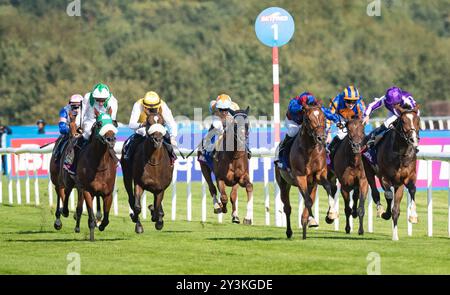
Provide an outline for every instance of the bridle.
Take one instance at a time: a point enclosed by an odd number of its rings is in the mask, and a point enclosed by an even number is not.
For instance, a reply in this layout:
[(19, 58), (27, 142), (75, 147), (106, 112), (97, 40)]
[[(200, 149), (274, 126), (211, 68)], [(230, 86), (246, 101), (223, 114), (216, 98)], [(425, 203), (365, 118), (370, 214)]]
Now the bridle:
[[(311, 126), (311, 121), (307, 115), (306, 110), (305, 108), (304, 110), (304, 116), (303, 120), (304, 124), (301, 125), (305, 127), (306, 128), (304, 128), (307, 135), (313, 138), (316, 145), (319, 144), (325, 146), (326, 142), (326, 137), (324, 134), (323, 136), (319, 135), (317, 131), (325, 129), (325, 125), (319, 125), (313, 128)], [(319, 107), (310, 107), (310, 109), (314, 109), (318, 111), (321, 111)]]
[[(345, 124), (345, 128), (347, 128), (347, 137), (349, 141), (352, 151), (354, 154), (358, 154), (361, 153), (361, 148), (363, 140), (363, 139), (358, 142), (355, 142), (352, 135), (351, 134), (348, 127), (348, 123), (351, 121), (346, 121)], [(361, 124), (363, 123), (360, 120)], [(364, 137), (365, 136), (361, 137), (364, 138)]]
[(408, 110), (400, 114), (400, 117), (396, 120), (397, 124), (393, 123), (395, 132), (400, 136), (400, 138), (404, 140), (408, 146), (412, 146), (415, 142), (414, 133), (414, 131), (417, 136), (417, 142), (420, 139), (418, 130), (413, 126), (407, 131), (404, 130), (403, 122), (401, 118), (403, 115), (411, 113), (415, 113), (417, 116), (417, 112), (413, 110)]

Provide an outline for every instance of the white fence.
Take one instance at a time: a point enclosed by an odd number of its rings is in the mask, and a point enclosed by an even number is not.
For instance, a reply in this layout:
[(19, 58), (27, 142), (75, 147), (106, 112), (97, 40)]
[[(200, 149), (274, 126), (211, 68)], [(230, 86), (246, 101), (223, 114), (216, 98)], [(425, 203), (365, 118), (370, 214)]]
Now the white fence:
[[(269, 172), (274, 152), (274, 150), (262, 149), (253, 149), (249, 167), (250, 179), (253, 180), (253, 176), (256, 165), (255, 161), (258, 158), (263, 158), (263, 165), (264, 177), (263, 176), (264, 193), (265, 225), (271, 225), (271, 212), (273, 213), (276, 226), (285, 226), (285, 219), (283, 211), (283, 207), (280, 197), (278, 186), (274, 182), (275, 192), (272, 200), (273, 202), (274, 210), (270, 211), (270, 205)], [(450, 153), (426, 153), (420, 152), (417, 158), (427, 161), (427, 214), (428, 236), (432, 236), (433, 232), (432, 165), (432, 161), (439, 161), (446, 162), (449, 168), (448, 175), (449, 179), (448, 184), (448, 234), (450, 237), (450, 162)], [(22, 200), (21, 181), (25, 181), (25, 204), (31, 204), (31, 182), (34, 182), (34, 204), (39, 205), (40, 201), (38, 176), (35, 168), (30, 172), (25, 164), (26, 169), (25, 173), (25, 177), (13, 177), (8, 173), (7, 185), (8, 189), (8, 204), (14, 204), (14, 187), (13, 183), (15, 180), (15, 194), (16, 204), (22, 204)], [(177, 188), (177, 171), (181, 169), (187, 172), (186, 181), (187, 188), (186, 203), (186, 217), (188, 221), (192, 221), (192, 205), (191, 174), (194, 157), (187, 159), (186, 165), (180, 166), (176, 164), (172, 184), (172, 196), (171, 219), (175, 221), (176, 217), (177, 199), (178, 195)], [(53, 148), (53, 144), (43, 149), (29, 148), (0, 148), (0, 154), (10, 154), (10, 161), (15, 161), (16, 175), (18, 175), (18, 164), (24, 156), (26, 161), (33, 154), (50, 154)], [(212, 202), (206, 200), (210, 198), (205, 181), (202, 176), (201, 205), (201, 221), (206, 222), (207, 203), (211, 206)], [(368, 201), (368, 210), (367, 214), (368, 222), (368, 231), (373, 233), (373, 200), (369, 192)], [(54, 205), (54, 188), (50, 180), (49, 174), (47, 187), (50, 207)], [(300, 193), (298, 196), (298, 227), (301, 227), (301, 214), (304, 202)], [(115, 187), (113, 197), (113, 211), (116, 216), (119, 210), (118, 203), (117, 189)], [(319, 221), (319, 198), (316, 198), (314, 213), (317, 221)], [(4, 203), (3, 198), (3, 179), (0, 180), (0, 204)], [(72, 192), (70, 200), (70, 208), (73, 212), (75, 208), (75, 199)], [(408, 225), (408, 235), (412, 235), (412, 225), (408, 220), (408, 213), (406, 217)], [(339, 189), (335, 198), (336, 209), (339, 210)], [(116, 145), (115, 150), (119, 157), (122, 146)], [(339, 218), (334, 223), (335, 230), (339, 230)], [(222, 214), (217, 214), (218, 222), (222, 222), (223, 217)], [(144, 193), (143, 200), (143, 208), (146, 208), (146, 198)], [(143, 218), (147, 219), (147, 212), (143, 209)], [(409, 209), (410, 198), (408, 193), (407, 205)], [(2, 168), (2, 159), (0, 156), (0, 173)], [(183, 154), (190, 151), (182, 150)]]

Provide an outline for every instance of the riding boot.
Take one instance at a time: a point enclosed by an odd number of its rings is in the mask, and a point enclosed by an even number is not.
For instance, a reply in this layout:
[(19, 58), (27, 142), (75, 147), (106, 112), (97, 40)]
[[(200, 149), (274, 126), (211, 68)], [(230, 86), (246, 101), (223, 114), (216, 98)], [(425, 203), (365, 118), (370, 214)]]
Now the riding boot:
[(388, 129), (383, 123), (381, 126), (372, 131), (370, 135), (369, 134), (369, 139), (366, 144), (367, 145), (367, 149), (369, 149), (375, 146), (384, 135), (384, 134)]
[(278, 158), (275, 159), (275, 164), (278, 164), (284, 157), (285, 151), (287, 151), (288, 146), (290, 142), (295, 138), (290, 136), (286, 134), (286, 135), (282, 142), (280, 143), (279, 148)]
[(248, 158), (249, 159), (251, 158), (252, 154), (249, 146), (249, 142), (247, 140), (245, 146)]
[(145, 137), (139, 134), (135, 133), (128, 139), (128, 142), (125, 147), (125, 150), (124, 159), (127, 160), (131, 159), (138, 144), (140, 144), (145, 138)]
[(169, 156), (171, 160), (171, 165), (173, 165), (177, 158), (177, 154), (176, 156), (172, 143), (171, 145), (170, 135), (168, 132), (164, 135), (164, 139), (163, 142), (166, 147), (168, 152), (169, 152)]
[(335, 149), (337, 145), (340, 140), (338, 136), (335, 136), (331, 142), (328, 147), (329, 155), (330, 153), (330, 159), (332, 154), (333, 155), (335, 151)]
[(70, 153), (73, 153), (73, 157), (67, 157), (66, 160), (64, 168), (66, 169), (68, 173), (72, 175), (76, 175), (77, 164), (78, 158), (80, 151), (88, 142), (83, 136), (80, 136), (76, 141), (73, 147), (73, 151)]

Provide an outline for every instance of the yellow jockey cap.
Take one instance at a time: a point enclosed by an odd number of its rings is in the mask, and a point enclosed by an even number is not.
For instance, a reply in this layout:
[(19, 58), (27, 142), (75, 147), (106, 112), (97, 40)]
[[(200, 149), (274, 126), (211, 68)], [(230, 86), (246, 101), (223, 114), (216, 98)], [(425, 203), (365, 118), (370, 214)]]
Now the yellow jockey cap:
[(353, 86), (349, 86), (344, 89), (344, 100), (359, 100), (360, 98), (359, 92), (357, 88)]
[(147, 92), (142, 100), (144, 107), (152, 109), (156, 109), (160, 107), (161, 103), (161, 99), (157, 93), (153, 91), (148, 91), (150, 92)]

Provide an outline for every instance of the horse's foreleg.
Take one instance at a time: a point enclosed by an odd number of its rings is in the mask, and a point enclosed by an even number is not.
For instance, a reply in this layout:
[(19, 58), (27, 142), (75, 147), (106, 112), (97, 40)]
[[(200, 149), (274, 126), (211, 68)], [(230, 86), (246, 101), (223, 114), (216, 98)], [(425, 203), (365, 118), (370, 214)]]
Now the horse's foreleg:
[(297, 184), (300, 192), (304, 198), (305, 202), (305, 207), (303, 211), (301, 220), (302, 224), (303, 234), (302, 238), (306, 240), (306, 231), (308, 223), (308, 220), (310, 216), (312, 207), (312, 202), (308, 189), (307, 180), (306, 176), (297, 176), (296, 179)]
[(353, 193), (352, 197), (353, 201), (352, 212), (352, 217), (354, 218), (358, 217), (357, 208), (358, 210), (358, 203), (360, 195), (360, 193), (359, 184), (356, 184), (353, 189)]
[[(133, 212), (131, 217), (134, 223), (135, 222), (136, 223), (135, 228), (135, 232), (139, 234), (143, 232), (143, 228), (141, 223), (140, 222), (139, 215), (141, 212), (141, 197), (143, 193), (143, 191), (142, 187), (137, 184), (135, 184), (134, 189), (134, 203), (132, 208)], [(155, 221), (153, 215), (152, 213), (152, 221)]]
[(386, 212), (385, 212), (381, 215), (383, 219), (388, 220), (391, 218), (392, 212), (392, 202), (394, 198), (394, 194), (392, 191), (392, 185), (386, 181), (384, 180), (382, 180), (382, 186), (384, 190), (384, 193), (387, 204)]
[(64, 188), (56, 188), (55, 186), (55, 188), (57, 195), (57, 202), (55, 211), (55, 215), (56, 219), (54, 223), (54, 227), (56, 230), (60, 230), (62, 227), (62, 223), (60, 219), (61, 214), (60, 203), (62, 199), (64, 202)]
[(253, 221), (253, 184), (248, 180), (246, 184), (245, 183), (245, 187), (247, 195), (247, 207), (246, 216), (244, 219), (243, 223), (249, 225), (251, 225)]
[(364, 232), (363, 224), (365, 212), (365, 202), (367, 195), (368, 189), (368, 185), (367, 180), (368, 179), (364, 178), (359, 180), (359, 206), (357, 210), (357, 213), (359, 217), (359, 227), (358, 234), (363, 236)]
[(88, 224), (90, 231), (90, 241), (94, 241), (94, 232), (96, 224), (95, 221), (95, 216), (93, 210), (93, 197), (87, 190), (83, 191), (84, 200), (85, 200), (89, 218), (88, 219)]
[(100, 200), (100, 196), (97, 196), (96, 199), (96, 205), (97, 209), (96, 207), (97, 212), (96, 213), (96, 217), (97, 223), (102, 221), (101, 205)]
[(200, 165), (202, 174), (208, 186), (209, 191), (213, 200), (214, 213), (217, 214), (222, 212), (221, 209), (221, 203), (217, 198), (217, 190), (212, 180), (211, 175), (211, 171), (207, 165), (201, 163)]
[(152, 218), (152, 221), (154, 217), (155, 219), (155, 227), (157, 230), (161, 230), (163, 227), (164, 223), (163, 219), (164, 215), (164, 212), (162, 206), (162, 202), (164, 194), (164, 191), (161, 192), (157, 194), (154, 194), (154, 210)]
[(75, 214), (76, 223), (75, 232), (79, 233), (80, 231), (80, 222), (82, 214), (83, 209), (83, 205), (84, 199), (81, 190), (77, 190), (78, 202), (77, 200), (76, 216)]
[(395, 187), (395, 194), (394, 205), (392, 209), (393, 229), (393, 233), (392, 240), (397, 241), (398, 239), (398, 220), (400, 213), (400, 205), (403, 195), (404, 185), (399, 185), (401, 186)]
[(350, 192), (351, 188), (347, 187), (345, 187), (341, 185), (341, 193), (343, 197), (345, 206), (346, 223), (345, 230), (347, 234), (350, 233), (351, 228), (350, 225), (349, 219), (352, 212), (352, 210), (350, 207)]
[(329, 224), (333, 224), (334, 220), (338, 218), (338, 213), (335, 208), (335, 198), (334, 198), (337, 187), (336, 188), (336, 189), (333, 194), (333, 192), (331, 182), (324, 176), (322, 176), (320, 180), (320, 184), (323, 186), (326, 191), (328, 195), (328, 199), (329, 207), (325, 221)]
[(222, 180), (217, 180), (217, 184), (219, 191), (221, 195), (220, 199), (222, 204), (222, 211), (223, 213), (227, 213), (227, 209), (226, 207), (228, 200), (228, 198), (226, 194), (226, 186), (224, 181)]
[(72, 192), (73, 186), (67, 186), (64, 190), (63, 206), (62, 210), (62, 214), (64, 217), (68, 217), (69, 215), (69, 210), (68, 205), (71, 192)]
[(377, 208), (377, 218), (380, 218), (385, 211), (383, 207), (380, 202), (380, 194), (377, 188), (375, 180), (375, 176), (374, 172), (370, 166), (366, 161), (367, 160), (363, 160), (363, 161), (365, 172), (366, 177), (369, 185), (371, 189), (371, 192), (372, 198)]
[(407, 184), (406, 186), (410, 195), (411, 199), (410, 207), (407, 209), (410, 210), (409, 218), (409, 222), (413, 223), (414, 224), (418, 223), (418, 216), (416, 210), (415, 198), (416, 188), (415, 182), (412, 180), (410, 180)]
[[(109, 212), (111, 207), (112, 201), (112, 194), (110, 194), (103, 197), (103, 213), (104, 217), (99, 226), (99, 230), (102, 231), (104, 230), (109, 223)], [(100, 198), (98, 197), (97, 197), (98, 199)], [(100, 205), (99, 203), (98, 206)]]
[(240, 222), (237, 211), (236, 203), (238, 195), (238, 189), (239, 185), (237, 182), (236, 184), (232, 186), (232, 189), (230, 194), (230, 198), (232, 205), (232, 222), (235, 223), (239, 224)]
[(280, 189), (280, 196), (281, 200), (283, 203), (284, 207), (284, 211), (286, 215), (286, 232), (287, 238), (291, 238), (293, 233), (291, 227), (290, 217), (291, 213), (291, 207), (289, 194), (291, 186), (291, 185), (286, 182), (282, 177), (278, 168), (277, 166), (275, 169), (275, 177), (277, 182)]

